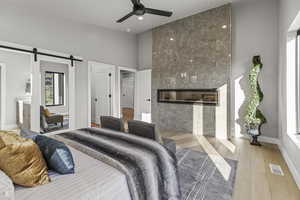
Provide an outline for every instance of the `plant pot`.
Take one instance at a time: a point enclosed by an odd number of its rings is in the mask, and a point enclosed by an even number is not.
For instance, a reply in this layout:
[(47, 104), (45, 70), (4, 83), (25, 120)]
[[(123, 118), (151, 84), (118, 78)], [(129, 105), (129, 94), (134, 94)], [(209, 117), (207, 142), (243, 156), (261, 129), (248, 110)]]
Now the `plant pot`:
[(251, 124), (252, 125), (248, 125), (247, 128), (247, 134), (251, 136), (252, 137), (252, 141), (250, 143), (251, 145), (260, 146), (261, 146), (261, 144), (258, 140), (258, 138), (261, 134), (261, 125)]

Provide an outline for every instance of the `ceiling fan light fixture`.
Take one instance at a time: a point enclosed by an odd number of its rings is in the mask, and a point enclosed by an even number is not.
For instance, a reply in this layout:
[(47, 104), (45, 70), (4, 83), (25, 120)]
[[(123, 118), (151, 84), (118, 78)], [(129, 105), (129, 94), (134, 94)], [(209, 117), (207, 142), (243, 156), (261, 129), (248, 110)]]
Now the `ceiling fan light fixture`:
[(140, 1), (141, 0), (131, 0), (131, 1), (133, 5), (133, 10), (129, 13), (120, 19), (116, 21), (118, 22), (116, 23), (121, 23), (128, 19), (129, 18), (135, 15), (136, 16), (138, 16), (138, 20), (142, 20), (144, 19), (143, 16), (145, 14), (149, 14), (161, 16), (166, 17), (171, 17), (173, 13), (173, 12), (162, 10), (161, 10), (150, 8), (145, 7)]

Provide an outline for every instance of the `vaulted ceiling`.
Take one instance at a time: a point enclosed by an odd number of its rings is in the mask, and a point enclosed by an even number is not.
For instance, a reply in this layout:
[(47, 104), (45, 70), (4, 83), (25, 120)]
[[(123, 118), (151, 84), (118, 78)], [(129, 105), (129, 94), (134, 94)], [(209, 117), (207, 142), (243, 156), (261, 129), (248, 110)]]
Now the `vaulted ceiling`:
[(233, 0), (141, 0), (143, 4), (147, 7), (165, 10), (169, 10), (174, 12), (173, 16), (169, 18), (145, 14), (143, 21), (138, 20), (136, 16), (132, 17), (128, 20), (120, 24), (116, 23), (116, 20), (124, 16), (132, 10), (132, 5), (131, 0), (1, 0), (0, 4), (2, 8), (18, 9), (25, 13), (46, 17), (51, 17), (57, 19), (71, 20), (72, 21), (87, 24), (99, 26), (120, 31), (125, 31), (130, 29), (132, 33), (140, 33), (163, 24), (212, 8), (220, 6), (227, 3), (229, 3)]

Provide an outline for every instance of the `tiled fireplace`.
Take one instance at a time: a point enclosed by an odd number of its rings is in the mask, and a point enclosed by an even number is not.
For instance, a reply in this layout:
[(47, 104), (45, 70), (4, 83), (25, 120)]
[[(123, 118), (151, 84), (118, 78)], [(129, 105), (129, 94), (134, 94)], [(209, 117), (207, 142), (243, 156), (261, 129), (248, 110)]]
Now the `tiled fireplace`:
[(229, 122), (230, 117), (228, 112), (230, 103), (229, 87), (231, 60), (231, 5), (229, 4), (221, 7), (212, 9), (156, 28), (152, 30), (152, 37), (153, 41), (152, 50), (152, 100), (152, 121), (157, 124), (161, 131), (169, 131), (183, 133), (201, 134), (214, 136), (220, 134), (225, 135), (229, 133)]

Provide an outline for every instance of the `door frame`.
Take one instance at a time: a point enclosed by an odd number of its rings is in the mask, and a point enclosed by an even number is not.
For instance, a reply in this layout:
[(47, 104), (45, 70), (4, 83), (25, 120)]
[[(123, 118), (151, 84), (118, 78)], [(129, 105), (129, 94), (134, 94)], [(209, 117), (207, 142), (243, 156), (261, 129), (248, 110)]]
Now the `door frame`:
[[(32, 53), (28, 53), (11, 50), (0, 48), (1, 50), (6, 51), (15, 52), (30, 55), (31, 60), (31, 64), (32, 84), (31, 82), (32, 90), (32, 94), (31, 99), (32, 97), (31, 116), (31, 130), (39, 132), (40, 130), (40, 110), (39, 106), (34, 106), (36, 102), (40, 106), (41, 93), (40, 89), (41, 85), (41, 78), (39, 73), (37, 74), (40, 70), (39, 71), (40, 64), (39, 60), (42, 58), (46, 58), (42, 60), (53, 62), (58, 62), (62, 63), (64, 62), (70, 66), (71, 62), (67, 60), (51, 57), (46, 56), (38, 55), (38, 62), (34, 62), (34, 56)], [(69, 115), (72, 114), (73, 116), (73, 130), (76, 126), (75, 114), (76, 110), (75, 109), (75, 72), (76, 62), (74, 62), (74, 66), (71, 68), (73, 73), (72, 74), (73, 78), (68, 79), (74, 83), (69, 82), (69, 88), (70, 92), (72, 86), (73, 95), (68, 94), (70, 99), (72, 96), (72, 102), (73, 103), (69, 102)], [(28, 49), (33, 49), (32, 46), (23, 45), (4, 41), (0, 41), (0, 45), (9, 46), (17, 48)], [(39, 50), (45, 53), (58, 55), (64, 57), (69, 57), (69, 54), (58, 52), (56, 51), (39, 48)], [(53, 131), (55, 132), (48, 133), (45, 135), (50, 135), (57, 134), (66, 130)], [(83, 59), (79, 56), (75, 57), (79, 59)], [(71, 71), (69, 71), (69, 77), (71, 75)], [(72, 128), (70, 123), (69, 130)], [(39, 84), (35, 84), (37, 80)], [(37, 112), (39, 115), (35, 116)]]
[(121, 71), (129, 71), (134, 73), (134, 77), (135, 81), (134, 86), (134, 119), (136, 115), (137, 101), (137, 80), (136, 82), (137, 74), (137, 70), (132, 68), (118, 66), (117, 69), (117, 88), (116, 92), (117, 102), (116, 101), (117, 111), (116, 116), (119, 118), (121, 118), (121, 94), (120, 96), (121, 90)]
[[(32, 103), (31, 114), (32, 112), (31, 121), (31, 129), (35, 131), (40, 131), (40, 105), (42, 105), (42, 99), (41, 95), (42, 83), (40, 67), (41, 61), (53, 62), (62, 64), (66, 64), (68, 67), (69, 81), (68, 86), (68, 90), (69, 96), (68, 100), (69, 128), (62, 131), (74, 130), (76, 127), (76, 123), (75, 114), (76, 110), (75, 103), (75, 70), (76, 64), (75, 62), (73, 67), (70, 61), (58, 58), (51, 57), (45, 56), (38, 56), (38, 58), (37, 62), (33, 62), (32, 67), (32, 74), (33, 78), (32, 83)], [(56, 134), (60, 132), (62, 130), (60, 130), (53, 132), (47, 134)]]
[(1, 130), (5, 130), (6, 112), (6, 67), (5, 63), (0, 62), (1, 78), (1, 87), (0, 91), (1, 95), (0, 94), (1, 101), (1, 105), (0, 103), (1, 108), (0, 119), (0, 128)]
[(117, 116), (117, 110), (116, 103), (117, 99), (116, 94), (116, 69), (117, 67), (115, 65), (103, 63), (95, 61), (88, 61), (88, 74), (87, 78), (88, 84), (88, 109), (87, 107), (88, 113), (88, 127), (91, 127), (91, 123), (92, 121), (91, 117), (92, 113), (92, 90), (92, 69), (94, 65), (98, 65), (100, 64), (108, 66), (108, 68), (111, 68), (112, 76), (112, 80), (111, 78), (112, 84), (111, 82), (112, 105), (112, 116)]

